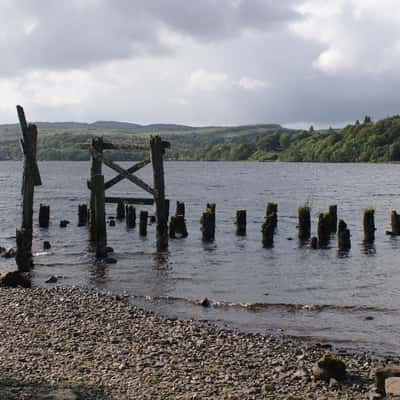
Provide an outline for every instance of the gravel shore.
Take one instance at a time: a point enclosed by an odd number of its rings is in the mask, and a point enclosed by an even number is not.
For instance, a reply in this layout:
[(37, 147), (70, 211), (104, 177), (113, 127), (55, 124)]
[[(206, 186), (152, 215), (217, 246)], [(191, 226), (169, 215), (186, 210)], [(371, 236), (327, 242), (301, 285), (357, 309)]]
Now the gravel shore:
[(165, 318), (129, 305), (124, 297), (64, 288), (46, 289), (12, 289), (0, 288), (0, 399), (232, 399), (366, 399), (372, 382), (369, 377), (370, 371), (384, 362), (375, 360), (365, 354), (340, 354), (346, 364), (349, 377), (344, 383), (316, 381), (311, 374), (312, 366), (329, 350), (321, 345), (282, 337), (240, 333), (198, 323)]

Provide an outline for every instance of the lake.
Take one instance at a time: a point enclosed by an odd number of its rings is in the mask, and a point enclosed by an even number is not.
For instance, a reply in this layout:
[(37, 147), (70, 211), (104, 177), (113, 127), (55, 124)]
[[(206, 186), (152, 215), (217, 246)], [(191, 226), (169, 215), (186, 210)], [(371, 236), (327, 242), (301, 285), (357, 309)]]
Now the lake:
[[(44, 282), (52, 275), (61, 277), (55, 285), (88, 287), (118, 293), (127, 292), (134, 304), (171, 316), (182, 318), (212, 321), (230, 328), (315, 338), (359, 350), (367, 349), (379, 353), (398, 353), (400, 349), (400, 238), (384, 235), (389, 226), (391, 209), (400, 209), (400, 164), (351, 164), (212, 162), (167, 162), (165, 166), (167, 193), (174, 214), (176, 200), (185, 201), (189, 236), (185, 239), (171, 240), (168, 254), (160, 258), (155, 253), (155, 225), (149, 225), (147, 238), (140, 237), (137, 228), (128, 231), (124, 222), (108, 228), (108, 244), (114, 248), (117, 264), (98, 263), (87, 250), (87, 228), (77, 226), (77, 205), (88, 201), (87, 179), (89, 175), (89, 162), (40, 162), (43, 186), (36, 188), (34, 247), (36, 253), (33, 283), (37, 286), (52, 287)], [(297, 241), (297, 208), (306, 202), (312, 206), (312, 235), (316, 233), (317, 215), (336, 202), (339, 216), (345, 220), (351, 232), (352, 248), (347, 255), (338, 254), (334, 236), (328, 249), (313, 250)], [(20, 223), (20, 191), (22, 162), (1, 162), (0, 167), (0, 181), (2, 188), (0, 198), (0, 246), (15, 246), (15, 229)], [(269, 200), (277, 202), (279, 219), (273, 249), (263, 249), (261, 241), (261, 231), (266, 204)], [(216, 240), (212, 243), (201, 242), (200, 217), (208, 202), (216, 202)], [(376, 240), (373, 248), (363, 245), (362, 210), (368, 207), (375, 207)], [(109, 195), (145, 197), (139, 189), (128, 182), (122, 182), (110, 190)], [(235, 236), (235, 211), (240, 208), (247, 209), (247, 237)], [(40, 201), (51, 206), (51, 224), (49, 229), (38, 229), (38, 210)], [(150, 165), (137, 174), (152, 184), (152, 171)], [(13, 268), (13, 261), (0, 259), (1, 270)], [(202, 307), (196, 303), (206, 297), (211, 301), (211, 308)], [(43, 240), (49, 240), (52, 246), (50, 252), (42, 252)], [(58, 227), (61, 219), (71, 220), (71, 224), (65, 229)], [(107, 215), (115, 215), (116, 205), (107, 205)], [(136, 210), (147, 209), (152, 213), (152, 207), (138, 206)], [(106, 179), (115, 175), (105, 168)], [(132, 163), (121, 163), (127, 167)]]

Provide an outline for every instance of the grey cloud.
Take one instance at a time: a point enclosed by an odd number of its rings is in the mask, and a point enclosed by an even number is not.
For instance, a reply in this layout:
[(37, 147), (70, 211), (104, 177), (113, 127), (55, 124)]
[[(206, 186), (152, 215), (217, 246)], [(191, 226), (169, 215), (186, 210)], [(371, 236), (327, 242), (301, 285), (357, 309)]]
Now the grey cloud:
[[(84, 68), (99, 62), (149, 55), (161, 55), (170, 54), (175, 50), (161, 38), (162, 28), (202, 41), (216, 41), (239, 36), (245, 29), (269, 30), (275, 24), (285, 22), (297, 17), (296, 13), (292, 10), (293, 0), (285, 0), (278, 2), (270, 0), (150, 0), (119, 0), (73, 0), (66, 2), (47, 0), (37, 2), (29, 0), (10, 2), (4, 0), (0, 7), (3, 36), (0, 35), (0, 51), (2, 55), (2, 62), (0, 66), (0, 75), (15, 75), (22, 70), (35, 69), (55, 69)], [(30, 33), (25, 32), (29, 24), (32, 29)]]

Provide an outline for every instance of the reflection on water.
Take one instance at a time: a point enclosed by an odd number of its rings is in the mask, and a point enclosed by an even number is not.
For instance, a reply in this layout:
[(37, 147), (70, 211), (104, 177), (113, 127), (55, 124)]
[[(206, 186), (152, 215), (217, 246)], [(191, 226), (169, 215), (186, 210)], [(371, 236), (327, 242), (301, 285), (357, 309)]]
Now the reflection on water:
[[(355, 347), (368, 347), (373, 350), (398, 352), (400, 348), (400, 272), (398, 265), (400, 238), (386, 235), (392, 209), (400, 209), (400, 194), (394, 176), (400, 172), (400, 165), (337, 164), (168, 162), (165, 169), (168, 195), (174, 212), (176, 199), (185, 202), (189, 235), (187, 239), (170, 241), (169, 252), (159, 255), (155, 254), (155, 224), (148, 226), (148, 237), (139, 236), (137, 227), (128, 231), (124, 222), (117, 222), (115, 227), (108, 227), (108, 241), (115, 251), (116, 264), (96, 261), (93, 254), (88, 252), (87, 230), (76, 226), (78, 204), (88, 201), (86, 182), (89, 171), (89, 163), (47, 162), (40, 164), (44, 185), (36, 189), (36, 203), (50, 203), (52, 224), (49, 229), (35, 228), (35, 258), (34, 281), (36, 285), (52, 287), (44, 282), (52, 275), (61, 277), (56, 284), (98, 288), (102, 290), (128, 293), (135, 304), (174, 316), (216, 321), (226, 326), (255, 331), (282, 332), (293, 335), (318, 337), (322, 340), (331, 340)], [(328, 249), (311, 250), (308, 242), (302, 243), (297, 240), (297, 208), (306, 201), (312, 206), (312, 235), (316, 235), (317, 216), (332, 203), (338, 203), (338, 217), (345, 220), (351, 232), (352, 248), (347, 252), (338, 252), (336, 238), (332, 235)], [(19, 215), (21, 163), (1, 162), (0, 179), (8, 182), (0, 197), (1, 246), (14, 245)], [(263, 249), (261, 242), (261, 225), (264, 221), (265, 206), (270, 200), (278, 203), (279, 222), (272, 249)], [(202, 243), (199, 221), (206, 203), (217, 203), (215, 242)], [(375, 208), (376, 241), (372, 246), (363, 243), (362, 210), (371, 206)], [(235, 232), (235, 213), (238, 208), (247, 208), (247, 237), (236, 237)], [(144, 197), (130, 182), (122, 182), (111, 190), (111, 195)], [(152, 182), (151, 168), (147, 167), (138, 174), (144, 180)], [(13, 261), (1, 259), (1, 269), (14, 268)], [(43, 253), (43, 240), (51, 241), (51, 252)], [(71, 220), (67, 229), (60, 229), (58, 224), (61, 219)], [(108, 216), (115, 215), (115, 205), (107, 205)], [(201, 306), (204, 298), (210, 299), (210, 307)], [(151, 207), (141, 206), (136, 210), (146, 209), (152, 214)], [(114, 174), (106, 169), (106, 180)]]

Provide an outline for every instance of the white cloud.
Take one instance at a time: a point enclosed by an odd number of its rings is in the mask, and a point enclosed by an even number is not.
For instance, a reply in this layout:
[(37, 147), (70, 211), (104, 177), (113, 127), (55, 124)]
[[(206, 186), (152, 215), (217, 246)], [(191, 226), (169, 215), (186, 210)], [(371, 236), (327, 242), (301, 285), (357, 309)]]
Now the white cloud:
[(227, 74), (223, 73), (217, 73), (209, 72), (201, 68), (196, 70), (191, 73), (189, 78), (188, 83), (185, 89), (186, 92), (207, 92), (216, 91), (221, 89), (228, 88), (232, 85), (229, 81)]
[(291, 31), (309, 41), (313, 41), (320, 44), (322, 48), (317, 58), (312, 61), (312, 65), (321, 72), (329, 74), (341, 74), (356, 73), (370, 75), (379, 75), (384, 73), (397, 71), (400, 66), (400, 57), (396, 43), (400, 35), (400, 23), (399, 2), (395, 0), (382, 0), (378, 2), (374, 0), (338, 0), (328, 2), (324, 0), (309, 0), (301, 3), (296, 10), (303, 15), (303, 19), (291, 23)]
[(237, 86), (246, 90), (253, 90), (262, 89), (266, 88), (270, 86), (269, 82), (256, 79), (254, 79), (247, 77), (243, 77), (237, 82)]

